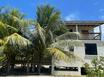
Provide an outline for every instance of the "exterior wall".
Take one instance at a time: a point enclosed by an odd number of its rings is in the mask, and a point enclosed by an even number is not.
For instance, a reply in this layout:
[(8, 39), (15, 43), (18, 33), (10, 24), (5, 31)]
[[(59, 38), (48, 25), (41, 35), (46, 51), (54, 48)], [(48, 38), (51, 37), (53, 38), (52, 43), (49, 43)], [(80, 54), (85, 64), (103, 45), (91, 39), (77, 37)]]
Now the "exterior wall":
[[(72, 59), (66, 62), (67, 61), (59, 60), (61, 61), (54, 59), (53, 64), (54, 66), (52, 67), (57, 66), (58, 68), (58, 66), (73, 67), (78, 67), (78, 71), (64, 71), (66, 70), (62, 71), (63, 70), (59, 71), (61, 70), (55, 71), (53, 68), (52, 74), (55, 75), (75, 75), (80, 76), (81, 74), (81, 67), (83, 67), (85, 63), (87, 63), (91, 65), (91, 61), (92, 61), (94, 57), (98, 57), (99, 58), (100, 56), (104, 56), (104, 47), (103, 43), (104, 44), (101, 40), (101, 31), (99, 27), (99, 33), (94, 33), (94, 28), (98, 26), (96, 25), (100, 25), (104, 23), (99, 24), (101, 23), (98, 24), (96, 23), (91, 24), (93, 23), (91, 22), (92, 23), (88, 22), (87, 23), (83, 22), (79, 23), (81, 22), (76, 23), (78, 22), (70, 22), (66, 23), (67, 28), (68, 26), (69, 32), (71, 28), (73, 31), (74, 32), (79, 32), (80, 34), (80, 38), (78, 38), (82, 41), (82, 45), (75, 47), (74, 48), (74, 54), (79, 58), (73, 59)], [(97, 55), (86, 55), (85, 52), (85, 43), (95, 43), (97, 46)], [(83, 32), (82, 34), (82, 30), (87, 30), (88, 30), (88, 34), (89, 33), (88, 35), (86, 31), (85, 32), (85, 33)], [(66, 47), (65, 50), (69, 50), (67, 48), (69, 47)], [(95, 37), (96, 35), (96, 39)]]
[(78, 67), (78, 71), (54, 71), (53, 74), (56, 75), (72, 75), (70, 74), (77, 75), (81, 75), (81, 71), (80, 67), (84, 67), (82, 66), (86, 63), (91, 64), (92, 59), (96, 56), (92, 55), (86, 55), (85, 52), (85, 48), (84, 44), (87, 43), (96, 43), (97, 45), (97, 51), (98, 55), (95, 55), (99, 57), (100, 56), (104, 56), (104, 43), (102, 41), (98, 40), (82, 40), (82, 45), (78, 46), (74, 48), (74, 54), (78, 56), (79, 58), (80, 56), (79, 60), (77, 57), (77, 59), (73, 59), (70, 61), (66, 62), (61, 60), (59, 61), (55, 60), (54, 66), (55, 65), (56, 66), (60, 66), (73, 67)]
[(54, 75), (71, 75), (80, 76), (80, 73), (76, 71), (77, 72), (67, 71), (54, 71)]

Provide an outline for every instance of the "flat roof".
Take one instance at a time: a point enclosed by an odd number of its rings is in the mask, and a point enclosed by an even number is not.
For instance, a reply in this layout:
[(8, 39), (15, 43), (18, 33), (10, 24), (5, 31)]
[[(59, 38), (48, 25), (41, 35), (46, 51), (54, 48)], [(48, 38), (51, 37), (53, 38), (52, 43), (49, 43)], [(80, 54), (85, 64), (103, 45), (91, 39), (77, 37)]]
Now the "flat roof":
[(98, 26), (104, 24), (104, 21), (91, 21), (93, 20), (89, 21), (84, 21), (86, 20), (82, 21), (84, 20), (80, 21), (79, 20), (77, 21), (64, 21), (66, 25), (89, 25)]

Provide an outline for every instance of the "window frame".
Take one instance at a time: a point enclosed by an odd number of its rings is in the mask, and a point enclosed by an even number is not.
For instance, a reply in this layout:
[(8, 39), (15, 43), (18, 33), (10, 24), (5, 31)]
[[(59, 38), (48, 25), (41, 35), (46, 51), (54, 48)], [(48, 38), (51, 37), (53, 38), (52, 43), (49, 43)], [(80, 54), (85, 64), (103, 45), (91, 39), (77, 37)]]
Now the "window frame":
[[(98, 55), (97, 46), (97, 44), (95, 43), (86, 43), (84, 44), (85, 48), (85, 55)], [(86, 49), (87, 46), (88, 49)], [(88, 46), (89, 45), (91, 46)], [(91, 49), (90, 50), (90, 48), (91, 48)]]

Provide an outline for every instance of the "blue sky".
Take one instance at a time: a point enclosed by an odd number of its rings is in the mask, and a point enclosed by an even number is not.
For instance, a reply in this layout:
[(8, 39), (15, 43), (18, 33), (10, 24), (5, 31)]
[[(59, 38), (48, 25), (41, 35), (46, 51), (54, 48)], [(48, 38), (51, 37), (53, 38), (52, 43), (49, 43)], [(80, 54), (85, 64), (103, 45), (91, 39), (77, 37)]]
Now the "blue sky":
[(36, 8), (38, 5), (45, 4), (49, 4), (53, 6), (61, 12), (61, 15), (64, 20), (103, 20), (104, 18), (104, 0), (0, 0), (0, 6), (6, 6), (14, 8), (18, 8), (19, 10), (27, 15), (26, 17), (29, 18), (35, 18), (36, 16)]
[[(37, 6), (41, 5), (42, 4), (49, 4), (54, 7), (61, 12), (61, 16), (63, 20), (104, 20), (104, 0), (0, 0), (0, 6), (5, 6), (19, 9), (22, 13), (26, 14), (26, 18), (33, 19), (37, 18), (36, 17), (36, 10)], [(103, 32), (104, 33), (104, 24), (102, 28)], [(104, 36), (104, 34), (102, 35)]]

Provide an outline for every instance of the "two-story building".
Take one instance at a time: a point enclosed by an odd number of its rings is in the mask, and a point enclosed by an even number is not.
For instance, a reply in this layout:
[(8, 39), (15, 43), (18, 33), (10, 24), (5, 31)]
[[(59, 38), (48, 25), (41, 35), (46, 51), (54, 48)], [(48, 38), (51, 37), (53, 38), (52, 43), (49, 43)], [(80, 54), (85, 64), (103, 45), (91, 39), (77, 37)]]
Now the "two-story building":
[[(61, 60), (55, 63), (54, 64), (54, 68), (52, 68), (52, 73), (55, 75), (77, 75), (81, 76), (79, 75), (83, 74), (84, 69), (82, 68), (85, 63), (91, 64), (92, 59), (95, 57), (97, 57), (104, 56), (104, 44), (102, 40), (101, 41), (102, 37), (102, 32), (101, 25), (103, 25), (104, 23), (104, 21), (65, 21), (65, 23), (67, 27), (69, 30), (69, 32), (78, 32), (80, 35), (81, 36), (77, 39), (82, 41), (82, 45), (80, 47), (80, 45), (76, 47), (74, 47), (73, 52), (79, 56), (84, 60), (84, 62), (78, 61), (73, 60), (72, 62), (66, 62)], [(98, 32), (94, 31), (96, 27), (99, 29)]]

